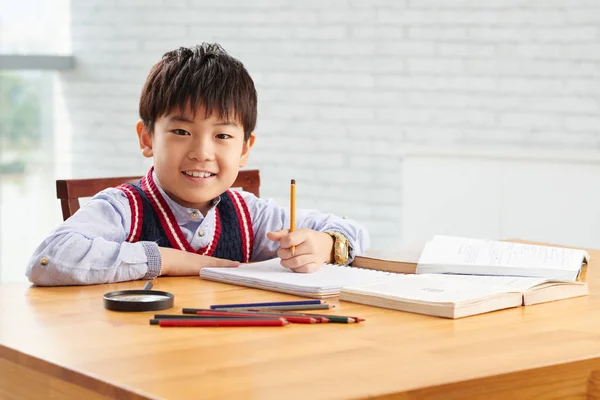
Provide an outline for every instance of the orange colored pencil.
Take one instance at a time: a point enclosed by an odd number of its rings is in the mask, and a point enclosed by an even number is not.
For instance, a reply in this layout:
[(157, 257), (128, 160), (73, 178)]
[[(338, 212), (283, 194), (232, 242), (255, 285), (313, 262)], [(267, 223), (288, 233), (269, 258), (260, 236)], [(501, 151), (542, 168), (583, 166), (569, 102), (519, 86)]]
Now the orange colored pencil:
[[(291, 233), (295, 231), (295, 222), (296, 218), (295, 214), (296, 208), (296, 190), (295, 179), (291, 179), (290, 194), (290, 227), (289, 232)], [(294, 256), (295, 250), (295, 246), (291, 246), (291, 252), (292, 256)]]
[(274, 326), (283, 326), (289, 323), (286, 319), (282, 318), (276, 319), (262, 319), (251, 318), (244, 320), (197, 320), (163, 319), (159, 320), (159, 326), (162, 327), (251, 327)]

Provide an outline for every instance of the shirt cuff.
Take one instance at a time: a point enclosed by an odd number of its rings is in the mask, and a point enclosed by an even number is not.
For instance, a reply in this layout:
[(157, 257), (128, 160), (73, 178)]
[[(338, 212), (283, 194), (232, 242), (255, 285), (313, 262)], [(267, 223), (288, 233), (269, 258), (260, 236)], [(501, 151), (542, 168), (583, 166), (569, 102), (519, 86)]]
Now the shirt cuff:
[(160, 273), (161, 269), (161, 258), (158, 245), (155, 242), (145, 241), (141, 243), (146, 253), (148, 270), (143, 279), (153, 279), (157, 277)]

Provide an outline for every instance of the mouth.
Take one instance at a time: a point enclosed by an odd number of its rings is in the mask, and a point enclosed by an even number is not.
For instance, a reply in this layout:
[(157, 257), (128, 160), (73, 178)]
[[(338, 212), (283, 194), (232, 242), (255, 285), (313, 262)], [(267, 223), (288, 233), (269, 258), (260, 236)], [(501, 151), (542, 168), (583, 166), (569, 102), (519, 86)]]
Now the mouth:
[(216, 174), (210, 172), (204, 171), (182, 171), (182, 174), (189, 177), (194, 178), (198, 178), (203, 179), (210, 178), (216, 176)]

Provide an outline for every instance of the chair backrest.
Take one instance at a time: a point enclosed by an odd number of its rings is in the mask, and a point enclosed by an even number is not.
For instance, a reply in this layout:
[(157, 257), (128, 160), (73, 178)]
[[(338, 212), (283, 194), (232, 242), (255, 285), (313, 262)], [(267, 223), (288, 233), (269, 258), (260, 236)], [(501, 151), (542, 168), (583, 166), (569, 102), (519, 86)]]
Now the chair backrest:
[[(132, 183), (136, 183), (143, 177), (139, 176), (129, 176), (125, 177), (118, 177), (102, 178), (84, 179), (56, 180), (57, 198), (61, 200), (63, 219), (65, 220), (75, 213), (80, 207), (79, 199), (93, 196), (97, 193), (109, 187), (115, 187), (127, 182)], [(241, 170), (236, 180), (232, 186), (234, 188), (241, 188), (245, 191), (250, 192), (259, 198), (260, 179), (259, 170)]]

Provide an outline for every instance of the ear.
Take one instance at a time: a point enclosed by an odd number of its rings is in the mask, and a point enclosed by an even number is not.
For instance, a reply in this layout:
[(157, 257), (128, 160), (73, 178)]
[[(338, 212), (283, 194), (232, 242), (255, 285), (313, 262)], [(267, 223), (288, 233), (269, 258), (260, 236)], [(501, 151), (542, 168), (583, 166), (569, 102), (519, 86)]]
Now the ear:
[(248, 160), (251, 147), (254, 145), (255, 139), (256, 138), (254, 132), (252, 132), (248, 140), (244, 142), (239, 166), (244, 167), (247, 163)]
[(145, 125), (142, 120), (139, 120), (136, 125), (136, 129), (138, 137), (140, 149), (142, 150), (142, 156), (149, 158), (153, 156), (152, 143), (152, 136)]

